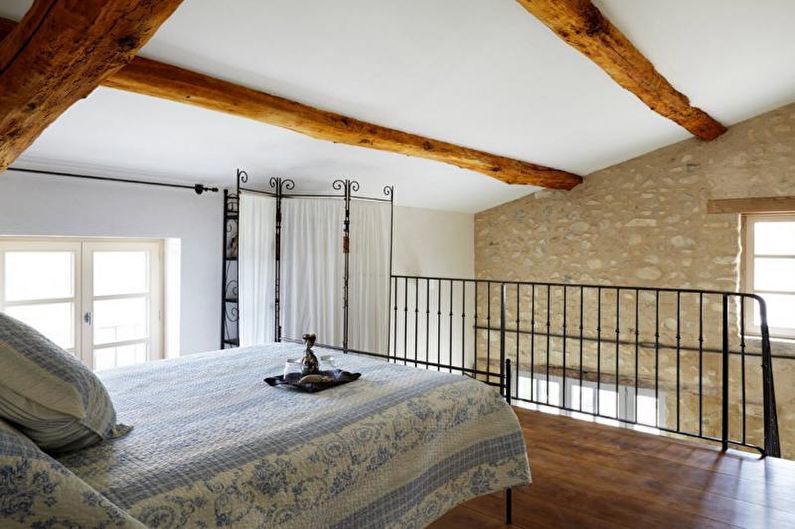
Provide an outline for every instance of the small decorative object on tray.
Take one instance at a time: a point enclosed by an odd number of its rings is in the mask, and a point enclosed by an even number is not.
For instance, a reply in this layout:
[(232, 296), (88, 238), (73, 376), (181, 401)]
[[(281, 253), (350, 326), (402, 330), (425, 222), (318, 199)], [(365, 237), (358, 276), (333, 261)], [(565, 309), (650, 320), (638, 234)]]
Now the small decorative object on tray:
[(304, 334), (303, 338), (306, 344), (306, 348), (304, 356), (302, 360), (302, 367), (301, 374), (305, 376), (315, 374), (319, 372), (319, 363), (317, 358), (311, 349), (316, 341), (316, 334)]
[(303, 338), (307, 345), (304, 356), (300, 359), (288, 360), (285, 366), (284, 374), (274, 377), (265, 378), (264, 381), (271, 386), (289, 386), (305, 392), (313, 393), (356, 380), (360, 377), (361, 373), (352, 373), (338, 369), (320, 370), (320, 363), (327, 364), (334, 368), (333, 357), (327, 356), (321, 357), (320, 361), (311, 350), (317, 337), (313, 334), (305, 334)]

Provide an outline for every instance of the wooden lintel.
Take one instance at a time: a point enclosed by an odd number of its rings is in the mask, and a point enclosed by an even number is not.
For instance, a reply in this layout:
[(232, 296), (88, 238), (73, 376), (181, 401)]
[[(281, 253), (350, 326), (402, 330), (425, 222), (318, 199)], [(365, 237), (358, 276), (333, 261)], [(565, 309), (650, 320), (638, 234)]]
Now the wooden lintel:
[(625, 35), (608, 20), (590, 0), (517, 0), (523, 7), (564, 41), (582, 53), (602, 69), (621, 86), (634, 94), (655, 112), (674, 121), (701, 139), (712, 140), (725, 132), (726, 128), (702, 110), (691, 105), (687, 96), (678, 91), (656, 70), (654, 66), (633, 44)]
[(791, 213), (795, 212), (795, 196), (777, 196), (774, 197), (740, 198), (732, 199), (716, 199), (707, 201), (707, 212), (711, 214), (742, 213)]
[(82, 0), (78, 2), (66, 0), (36, 0), (21, 21), (15, 25), (0, 43), (0, 172), (4, 171), (46, 128), (75, 102), (86, 96), (108, 76), (129, 62), (160, 26), (180, 4), (182, 0)]
[[(484, 174), (506, 183), (568, 190), (582, 182), (582, 177), (569, 172), (485, 152), (365, 122), (209, 76), (141, 57), (135, 57), (130, 63), (102, 80), (104, 86), (196, 106), (255, 120), (294, 131), (318, 139), (439, 161)], [(0, 24), (0, 39), (4, 27)]]

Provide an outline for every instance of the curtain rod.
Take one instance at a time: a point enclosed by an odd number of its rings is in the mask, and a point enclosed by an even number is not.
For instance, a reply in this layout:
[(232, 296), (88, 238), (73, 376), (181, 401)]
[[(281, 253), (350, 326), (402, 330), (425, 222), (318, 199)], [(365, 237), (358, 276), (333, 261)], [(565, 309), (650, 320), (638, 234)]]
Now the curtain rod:
[(184, 184), (177, 184), (120, 178), (96, 176), (62, 172), (43, 170), (38, 170), (9, 167), (7, 170), (12, 171), (33, 174), (78, 178), (94, 180), (154, 186), (174, 188), (187, 189), (193, 190), (196, 194), (200, 195), (206, 192), (218, 193), (218, 187), (210, 187), (199, 184), (192, 185)]

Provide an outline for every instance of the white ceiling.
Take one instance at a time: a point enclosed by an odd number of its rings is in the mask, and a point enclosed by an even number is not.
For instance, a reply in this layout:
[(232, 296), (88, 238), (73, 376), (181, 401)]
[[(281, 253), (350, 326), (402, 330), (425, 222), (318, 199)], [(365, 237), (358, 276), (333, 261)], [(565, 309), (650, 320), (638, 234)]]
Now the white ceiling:
[[(585, 175), (599, 169), (688, 137), (687, 131), (652, 112), (571, 47), (567, 46), (512, 0), (336, 0), (237, 0), (233, 2), (186, 0), (140, 54), (375, 123)], [(506, 185), (479, 174), (439, 163), (314, 140), (275, 127), (181, 105), (107, 89), (99, 89), (59, 118), (20, 159), (17, 166), (43, 166), (163, 179), (233, 184), (235, 167), (246, 168), (261, 186), (268, 175), (291, 177), (305, 188), (315, 188), (339, 176), (360, 180), (363, 192), (379, 193), (384, 184), (395, 184), (398, 204), (470, 212), (478, 211), (532, 192), (534, 188)], [(728, 125), (795, 100), (795, 35), (789, 26), (795, 18), (795, 2), (788, 0), (634, 0), (602, 0), (595, 3), (691, 101)], [(2, 0), (0, 15), (20, 19), (31, 0)]]

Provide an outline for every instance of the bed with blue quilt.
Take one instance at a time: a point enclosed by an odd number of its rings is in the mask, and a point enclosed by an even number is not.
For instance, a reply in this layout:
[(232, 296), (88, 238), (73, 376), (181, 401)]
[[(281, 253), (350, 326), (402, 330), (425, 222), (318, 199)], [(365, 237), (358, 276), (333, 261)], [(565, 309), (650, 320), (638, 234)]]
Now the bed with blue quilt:
[(64, 528), (208, 528), (215, 527), (266, 528), (421, 528), (465, 500), (531, 482), (526, 450), (518, 419), (495, 388), (467, 377), (413, 368), (350, 354), (337, 359), (339, 368), (363, 374), (358, 381), (313, 394), (268, 386), (262, 379), (280, 374), (286, 359), (302, 356), (302, 346), (280, 343), (186, 356), (98, 373), (115, 405), (118, 421), (133, 427), (126, 435), (58, 456), (50, 456), (7, 422), (0, 421), (0, 527)]

